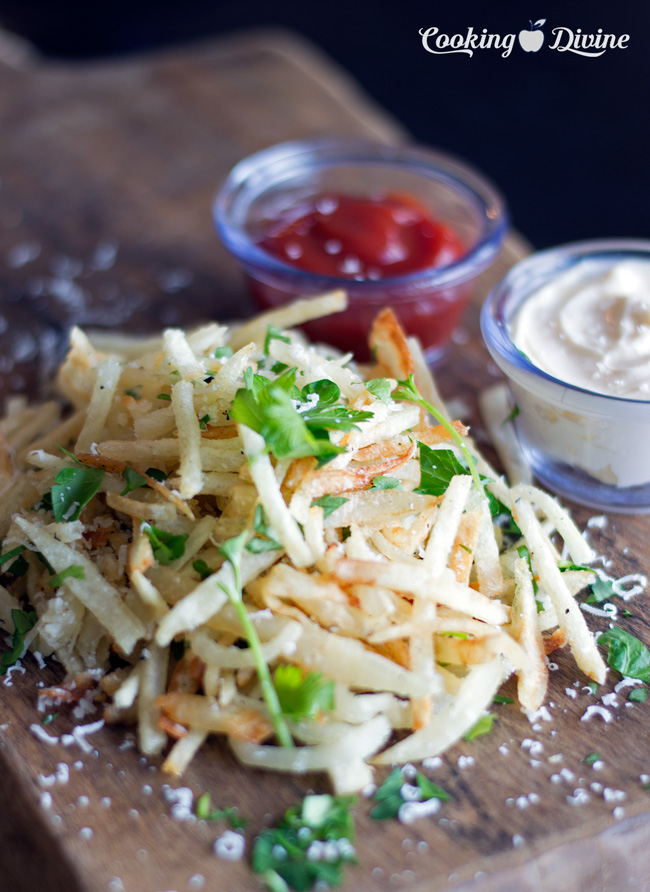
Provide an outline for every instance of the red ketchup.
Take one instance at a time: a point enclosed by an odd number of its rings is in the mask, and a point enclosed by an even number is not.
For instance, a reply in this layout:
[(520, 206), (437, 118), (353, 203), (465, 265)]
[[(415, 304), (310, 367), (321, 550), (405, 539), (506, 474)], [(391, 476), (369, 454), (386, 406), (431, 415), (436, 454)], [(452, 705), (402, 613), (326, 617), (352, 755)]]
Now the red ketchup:
[[(418, 336), (429, 354), (441, 352), (462, 313), (467, 298), (458, 286), (434, 289), (421, 283), (391, 284), (394, 278), (453, 263), (465, 253), (465, 247), (456, 233), (448, 226), (435, 220), (426, 208), (410, 195), (393, 193), (375, 197), (322, 193), (292, 206), (270, 225), (258, 245), (268, 253), (299, 270), (349, 281), (350, 306), (346, 312), (318, 320), (305, 326), (310, 337), (354, 352), (360, 360), (368, 357), (366, 341), (373, 318), (383, 306), (390, 305), (407, 331)], [(261, 305), (268, 307), (285, 303), (290, 295), (305, 293), (304, 284), (287, 281), (287, 290), (277, 287), (277, 274), (274, 285), (251, 278), (251, 287)], [(365, 283), (356, 287), (351, 283)]]

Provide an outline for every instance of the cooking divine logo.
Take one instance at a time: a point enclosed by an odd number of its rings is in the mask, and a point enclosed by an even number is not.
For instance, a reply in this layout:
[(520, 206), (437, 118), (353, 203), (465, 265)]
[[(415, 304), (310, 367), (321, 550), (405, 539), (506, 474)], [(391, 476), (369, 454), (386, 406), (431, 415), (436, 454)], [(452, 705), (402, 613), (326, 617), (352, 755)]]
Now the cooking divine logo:
[[(547, 19), (539, 19), (534, 22), (529, 20), (529, 28), (523, 28), (518, 34), (512, 33), (504, 34), (490, 33), (486, 27), (476, 31), (471, 25), (465, 33), (448, 34), (434, 26), (419, 29), (425, 51), (435, 54), (463, 53), (472, 56), (476, 50), (500, 50), (503, 58), (510, 56), (516, 41), (525, 53), (536, 53), (544, 46), (549, 28), (541, 30), (547, 23)], [(601, 27), (592, 32), (588, 32), (579, 27), (574, 29), (562, 25), (551, 28), (547, 45), (548, 49), (560, 52), (568, 52), (585, 57), (593, 58), (601, 56), (609, 50), (626, 49), (630, 38), (629, 34), (606, 33)]]

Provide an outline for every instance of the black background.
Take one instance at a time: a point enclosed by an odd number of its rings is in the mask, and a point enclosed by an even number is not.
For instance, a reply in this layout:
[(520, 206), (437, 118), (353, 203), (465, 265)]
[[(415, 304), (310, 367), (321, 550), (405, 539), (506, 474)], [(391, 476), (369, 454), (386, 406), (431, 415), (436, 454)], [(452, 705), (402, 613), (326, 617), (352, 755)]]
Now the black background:
[[(317, 44), (355, 76), (367, 91), (404, 123), (418, 141), (460, 155), (488, 174), (501, 188), (509, 202), (514, 223), (538, 248), (589, 237), (621, 236), (650, 237), (648, 205), (650, 181), (650, 5), (638, 0), (562, 3), (540, 0), (532, 2), (412, 2), (396, 0), (384, 5), (368, 0), (330, 0), (324, 3), (259, 0), (185, 0), (181, 2), (113, 2), (77, 4), (47, 0), (0, 0), (0, 22), (33, 41), (42, 51), (53, 56), (79, 58), (112, 55), (185, 42), (255, 26), (280, 24), (297, 30)], [(544, 17), (545, 46), (537, 53), (524, 53), (517, 41), (508, 59), (496, 50), (477, 50), (471, 58), (464, 54), (435, 55), (424, 51), (418, 29), (435, 26), (449, 34), (466, 33), (468, 26), (501, 34), (515, 33)], [(549, 50), (554, 26), (631, 35), (627, 47), (593, 58)]]

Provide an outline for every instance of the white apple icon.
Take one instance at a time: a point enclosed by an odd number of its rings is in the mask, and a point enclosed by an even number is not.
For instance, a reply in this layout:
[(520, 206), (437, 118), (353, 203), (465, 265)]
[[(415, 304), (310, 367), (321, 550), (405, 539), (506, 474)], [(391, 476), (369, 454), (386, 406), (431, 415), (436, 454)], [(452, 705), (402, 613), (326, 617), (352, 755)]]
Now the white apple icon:
[(547, 20), (541, 18), (534, 23), (530, 20), (530, 30), (525, 29), (519, 32), (518, 39), (523, 50), (527, 52), (536, 52), (542, 47), (544, 40), (544, 33), (536, 29), (541, 27)]

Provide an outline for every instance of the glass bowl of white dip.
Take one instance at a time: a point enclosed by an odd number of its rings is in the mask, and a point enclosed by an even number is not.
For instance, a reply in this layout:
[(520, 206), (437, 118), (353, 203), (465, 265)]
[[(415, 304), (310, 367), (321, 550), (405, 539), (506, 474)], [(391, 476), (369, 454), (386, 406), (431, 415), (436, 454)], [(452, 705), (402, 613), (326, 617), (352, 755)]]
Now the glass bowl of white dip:
[(604, 240), (571, 244), (535, 254), (515, 266), (490, 294), (481, 311), (481, 329), (489, 352), (509, 382), (516, 405), (514, 422), (521, 447), (536, 476), (549, 488), (580, 503), (602, 509), (627, 513), (650, 512), (650, 240)]

